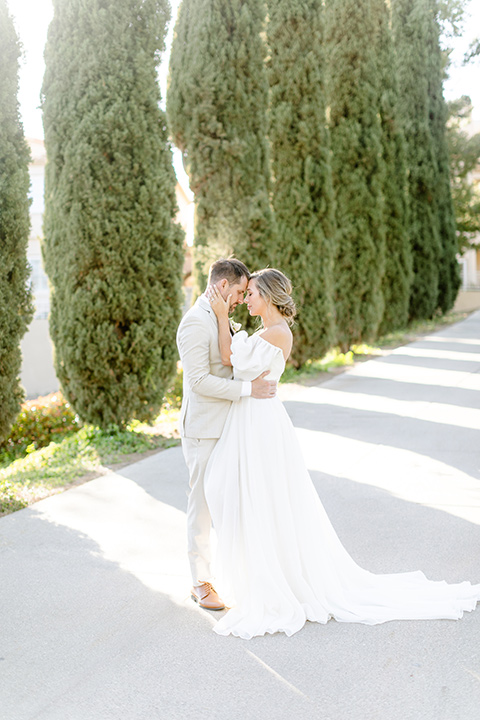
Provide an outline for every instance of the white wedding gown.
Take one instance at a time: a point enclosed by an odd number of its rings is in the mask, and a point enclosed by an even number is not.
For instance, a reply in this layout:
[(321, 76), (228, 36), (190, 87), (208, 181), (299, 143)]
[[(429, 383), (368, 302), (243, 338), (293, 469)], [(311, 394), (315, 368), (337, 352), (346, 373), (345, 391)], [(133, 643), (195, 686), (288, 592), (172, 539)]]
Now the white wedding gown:
[[(205, 479), (205, 493), (218, 539), (218, 574), (221, 586), (232, 606), (213, 629), (221, 635), (233, 634), (245, 639), (279, 631), (291, 635), (303, 627), (306, 620), (325, 623), (332, 617), (337, 621), (375, 624), (396, 619), (459, 619), (465, 611), (473, 610), (480, 599), (480, 586), (465, 582), (450, 585), (445, 582), (429, 581), (421, 571), (396, 574), (376, 575), (359, 567), (344, 548), (331, 525), (306, 468), (292, 422), (279, 399), (261, 400), (245, 397), (232, 405), (223, 432), (208, 463)], [(236, 379), (251, 380), (269, 368), (271, 379), (279, 379), (285, 367), (282, 351), (257, 335), (249, 336), (243, 331), (236, 334), (232, 341), (232, 363)]]

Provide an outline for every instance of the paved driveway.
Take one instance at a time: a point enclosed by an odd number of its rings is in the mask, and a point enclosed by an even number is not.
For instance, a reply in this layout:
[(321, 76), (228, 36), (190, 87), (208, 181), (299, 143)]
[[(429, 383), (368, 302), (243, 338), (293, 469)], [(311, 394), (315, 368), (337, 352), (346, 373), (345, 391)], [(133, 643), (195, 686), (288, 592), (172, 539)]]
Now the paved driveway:
[[(310, 624), (292, 638), (277, 635), (245, 641), (217, 636), (211, 630), (215, 617), (194, 605), (189, 597), (189, 578), (184, 539), (187, 477), (180, 448), (174, 448), (0, 519), (0, 719), (5, 720), (238, 720), (472, 720), (480, 715), (480, 608), (459, 621), (396, 621), (373, 627), (330, 622), (325, 626)], [(358, 366), (315, 387), (283, 386), (280, 393), (296, 426), (314, 482), (341, 539), (359, 564), (377, 573), (421, 569), (433, 579), (480, 581), (480, 315), (479, 311), (461, 323)]]

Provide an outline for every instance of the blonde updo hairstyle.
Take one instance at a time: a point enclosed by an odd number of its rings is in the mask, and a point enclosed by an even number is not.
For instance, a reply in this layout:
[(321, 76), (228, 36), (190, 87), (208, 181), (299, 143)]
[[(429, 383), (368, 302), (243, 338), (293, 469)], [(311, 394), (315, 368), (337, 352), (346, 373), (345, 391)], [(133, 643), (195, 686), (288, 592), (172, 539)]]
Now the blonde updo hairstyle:
[(291, 295), (292, 289), (292, 285), (290, 281), (282, 272), (277, 269), (271, 268), (266, 268), (252, 274), (250, 279), (254, 281), (260, 295), (264, 301), (272, 303), (278, 310), (285, 319), (289, 325), (293, 324), (296, 313), (296, 307)]

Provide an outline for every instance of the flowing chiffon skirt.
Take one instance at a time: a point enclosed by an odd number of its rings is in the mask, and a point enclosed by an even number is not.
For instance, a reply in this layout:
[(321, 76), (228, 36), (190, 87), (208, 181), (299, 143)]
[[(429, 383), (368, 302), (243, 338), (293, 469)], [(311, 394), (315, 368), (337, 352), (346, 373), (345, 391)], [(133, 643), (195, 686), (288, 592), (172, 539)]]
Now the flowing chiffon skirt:
[(307, 620), (325, 624), (331, 617), (340, 622), (375, 624), (397, 619), (459, 619), (465, 611), (473, 610), (480, 599), (480, 586), (465, 582), (453, 584), (428, 580), (422, 572), (376, 575), (359, 567), (344, 548), (330, 522), (308, 473), (292, 423), (279, 399), (258, 400), (248, 397), (232, 405), (224, 431), (210, 459), (206, 474), (205, 491), (218, 539), (218, 575), (233, 606), (216, 624), (214, 630), (221, 635), (233, 634), (245, 639), (281, 631), (290, 636), (301, 628)]

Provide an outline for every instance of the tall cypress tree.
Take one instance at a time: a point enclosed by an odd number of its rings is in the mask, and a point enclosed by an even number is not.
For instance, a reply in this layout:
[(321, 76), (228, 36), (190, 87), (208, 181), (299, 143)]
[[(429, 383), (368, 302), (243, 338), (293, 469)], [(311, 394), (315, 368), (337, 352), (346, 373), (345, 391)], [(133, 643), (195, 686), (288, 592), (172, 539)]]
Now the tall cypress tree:
[(377, 51), (378, 21), (372, 0), (326, 0), (327, 17), (328, 91), (329, 116), (331, 135), (333, 180), (336, 197), (336, 213), (338, 229), (338, 248), (336, 260), (336, 313), (339, 343), (344, 348), (348, 348), (351, 344), (373, 339), (377, 332), (384, 310), (382, 289), (385, 261), (385, 234), (383, 186), (385, 179), (385, 166), (382, 154), (382, 135), (379, 112), (380, 80)]
[(296, 365), (301, 365), (309, 358), (322, 356), (334, 341), (333, 316), (333, 262), (335, 246), (335, 219), (330, 148), (325, 109), (323, 28), (324, 16), (322, 6), (315, 0), (272, 0), (269, 4), (268, 40), (269, 44), (269, 78), (271, 91), (270, 112), (270, 130), (273, 176), (273, 205), (277, 226), (277, 241), (271, 260), (271, 265), (278, 265), (293, 280), (298, 308), (297, 324), (292, 359)]
[(441, 251), (439, 267), (438, 305), (444, 313), (453, 307), (460, 285), (460, 271), (457, 259), (458, 247), (455, 216), (451, 191), (449, 156), (446, 134), (447, 108), (443, 95), (443, 62), (440, 44), (440, 31), (437, 19), (438, 5), (437, 0), (426, 0), (428, 4), (428, 41), (429, 78), (428, 76), (430, 126), (437, 166), (437, 175), (435, 183), (435, 207), (439, 228)]
[(18, 60), (21, 53), (20, 46), (5, 0), (0, 0), (0, 66), (2, 70), (0, 77), (0, 443), (8, 436), (12, 424), (19, 411), (24, 394), (19, 382), (21, 360), (20, 341), (26, 330), (33, 314), (30, 290), (28, 286), (29, 273), (26, 254), (30, 225), (28, 192), (30, 183), (28, 169), (30, 154), (24, 136), (17, 97), (18, 89)]
[(182, 150), (191, 188), (195, 195), (195, 229), (194, 250), (197, 290), (204, 288), (206, 270), (213, 259), (233, 253), (253, 270), (265, 266), (271, 257), (273, 238), (273, 218), (269, 202), (270, 183), (269, 152), (267, 136), (268, 83), (264, 61), (265, 45), (261, 35), (264, 28), (265, 7), (263, 0), (183, 0), (176, 23), (170, 61), (170, 78), (167, 96), (167, 114), (174, 143)]
[(436, 200), (436, 181), (438, 174), (437, 162), (430, 124), (429, 73), (429, 11), (426, 0), (393, 0), (392, 5), (392, 21), (397, 60), (399, 91), (399, 111), (406, 139), (410, 220), (409, 227), (413, 258), (413, 277), (409, 312), (412, 319), (430, 318), (438, 307), (439, 267), (442, 254)]
[(43, 89), (44, 124), (47, 154), (44, 258), (52, 289), (50, 327), (56, 353), (56, 371), (67, 397), (84, 420), (103, 426), (126, 423), (133, 417), (150, 418), (161, 406), (165, 388), (176, 367), (175, 334), (181, 311), (182, 230), (172, 221), (176, 211), (175, 184), (164, 114), (159, 108), (160, 96), (156, 74), (169, 12), (167, 0), (56, 0), (45, 53), (46, 67)]
[(382, 132), (382, 150), (386, 168), (383, 190), (385, 202), (386, 248), (385, 273), (382, 286), (385, 306), (379, 333), (384, 334), (405, 326), (408, 321), (411, 283), (412, 279), (412, 253), (409, 233), (406, 152), (405, 140), (397, 108), (398, 96), (397, 70), (390, 24), (390, 12), (385, 0), (375, 0), (379, 29), (377, 54), (381, 76), (380, 89), (380, 116)]

